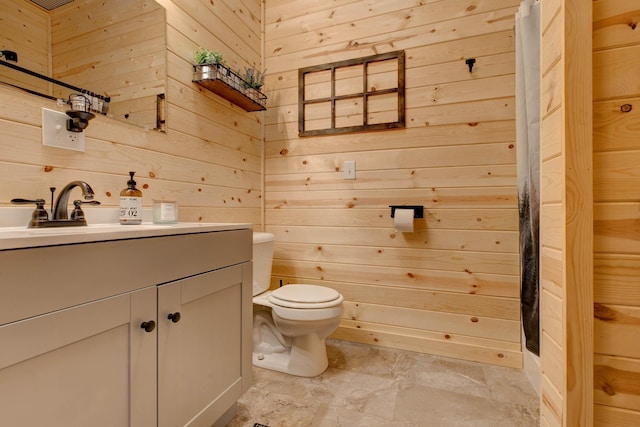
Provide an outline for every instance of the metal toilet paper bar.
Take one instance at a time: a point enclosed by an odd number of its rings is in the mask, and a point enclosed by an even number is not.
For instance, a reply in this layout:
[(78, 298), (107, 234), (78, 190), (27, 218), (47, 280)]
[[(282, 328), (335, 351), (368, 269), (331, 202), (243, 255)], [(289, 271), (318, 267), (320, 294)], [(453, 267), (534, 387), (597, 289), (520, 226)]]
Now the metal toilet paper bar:
[(414, 219), (419, 219), (424, 218), (424, 206), (420, 205), (388, 205), (391, 209), (391, 218), (395, 218), (395, 213), (396, 209), (410, 209), (414, 210)]

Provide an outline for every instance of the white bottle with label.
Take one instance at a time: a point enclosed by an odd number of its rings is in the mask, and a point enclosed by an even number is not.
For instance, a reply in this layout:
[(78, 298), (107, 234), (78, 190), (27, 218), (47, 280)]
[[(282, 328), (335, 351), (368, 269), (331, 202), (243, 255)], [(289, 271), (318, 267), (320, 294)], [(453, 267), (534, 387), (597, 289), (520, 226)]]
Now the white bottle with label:
[(135, 187), (136, 181), (133, 179), (135, 172), (130, 172), (130, 179), (127, 183), (127, 188), (121, 191), (120, 196), (120, 214), (119, 216), (120, 224), (125, 225), (138, 225), (142, 223), (142, 192)]

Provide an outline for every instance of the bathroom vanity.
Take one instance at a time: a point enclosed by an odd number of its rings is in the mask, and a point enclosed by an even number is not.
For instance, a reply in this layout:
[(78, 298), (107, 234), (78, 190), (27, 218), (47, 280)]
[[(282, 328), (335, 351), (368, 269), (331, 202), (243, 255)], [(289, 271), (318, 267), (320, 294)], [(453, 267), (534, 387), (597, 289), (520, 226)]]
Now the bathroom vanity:
[(124, 226), (114, 224), (73, 230), (0, 229), (0, 426), (156, 426), (211, 425), (234, 415), (236, 400), (251, 386), (252, 232), (249, 224), (191, 224)]

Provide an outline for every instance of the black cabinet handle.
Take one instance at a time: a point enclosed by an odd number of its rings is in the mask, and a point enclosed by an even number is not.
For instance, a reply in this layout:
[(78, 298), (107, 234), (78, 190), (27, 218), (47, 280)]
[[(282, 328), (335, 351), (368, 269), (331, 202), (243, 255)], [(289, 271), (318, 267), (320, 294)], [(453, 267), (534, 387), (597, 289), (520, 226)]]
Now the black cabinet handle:
[(141, 324), (141, 328), (145, 330), (147, 332), (151, 332), (155, 329), (156, 325), (156, 322), (152, 320), (151, 320), (147, 322), (144, 322)]
[(175, 323), (179, 322), (181, 318), (181, 316), (180, 312), (176, 312), (174, 313), (169, 313), (168, 315), (168, 319)]

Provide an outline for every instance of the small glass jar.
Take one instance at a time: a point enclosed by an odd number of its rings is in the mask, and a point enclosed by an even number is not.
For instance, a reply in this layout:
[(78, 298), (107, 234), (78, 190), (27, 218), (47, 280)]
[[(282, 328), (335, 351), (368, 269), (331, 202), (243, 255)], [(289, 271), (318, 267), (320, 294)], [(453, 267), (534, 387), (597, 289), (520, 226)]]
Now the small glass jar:
[(155, 224), (169, 224), (177, 222), (178, 213), (178, 209), (176, 201), (168, 200), (153, 200), (153, 206), (152, 210), (153, 222)]

